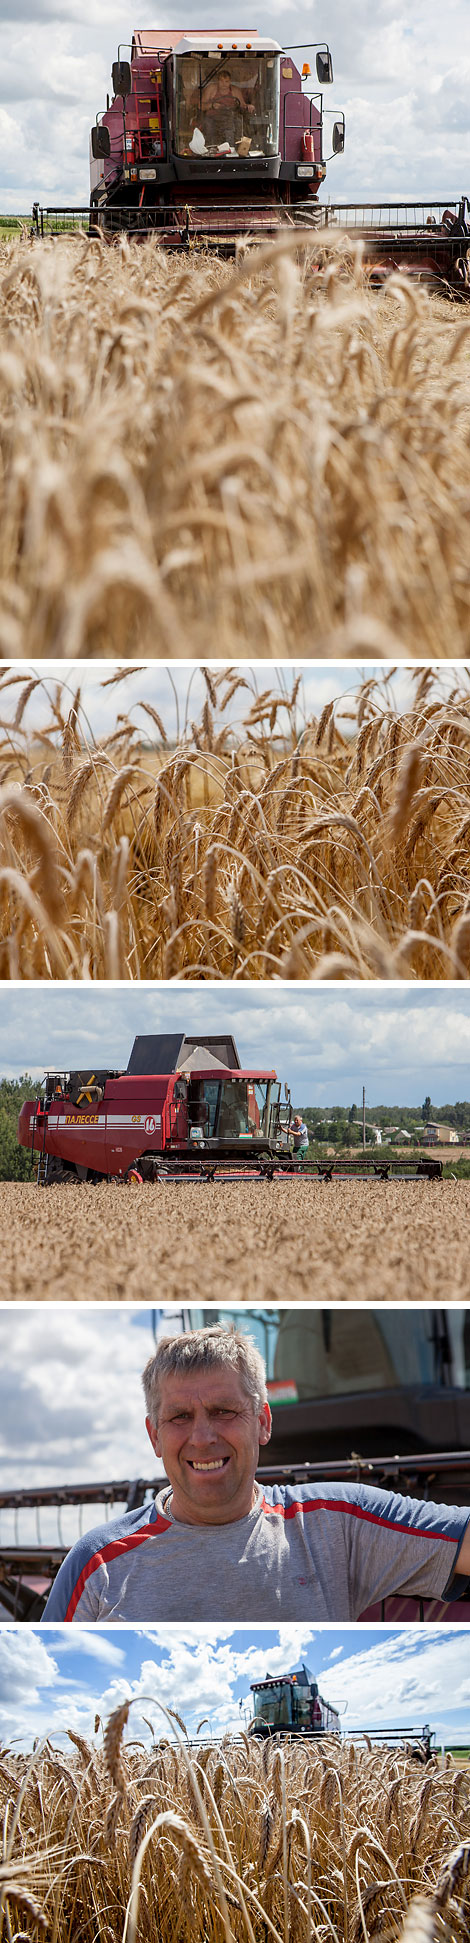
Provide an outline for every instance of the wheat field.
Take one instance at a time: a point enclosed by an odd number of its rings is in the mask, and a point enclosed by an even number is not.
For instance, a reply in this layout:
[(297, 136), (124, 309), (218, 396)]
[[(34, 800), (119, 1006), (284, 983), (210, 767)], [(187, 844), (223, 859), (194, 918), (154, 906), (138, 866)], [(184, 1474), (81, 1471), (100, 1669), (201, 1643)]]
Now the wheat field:
[(360, 262), (341, 239), (289, 233), (230, 264), (203, 255), (171, 259), (153, 245), (58, 239), (50, 243), (0, 242), (0, 654), (5, 658), (155, 657), (298, 658), (465, 658), (470, 646), (469, 407), (470, 326), (464, 308), (395, 276), (382, 293), (372, 292)]
[(470, 1217), (470, 1180), (395, 1182), (341, 1180), (327, 1183), (287, 1179), (282, 1182), (243, 1181), (211, 1185), (187, 1182), (152, 1185), (70, 1183), (41, 1188), (27, 1182), (0, 1182), (3, 1299), (14, 1301), (226, 1301), (256, 1303), (284, 1301), (459, 1302), (470, 1300), (468, 1225)]
[(369, 1743), (324, 1741), (322, 1746), (252, 1742), (245, 1734), (195, 1748), (163, 1738), (152, 1746), (121, 1741), (130, 1710), (127, 1701), (109, 1719), (103, 1737), (99, 1716), (93, 1745), (70, 1729), (68, 1754), (46, 1740), (29, 1759), (5, 1749), (0, 1762), (4, 1847), (0, 1871), (0, 1943), (21, 1943), (42, 1936), (50, 1943), (170, 1943), (315, 1943), (466, 1943), (470, 1911), (470, 1770), (447, 1755), (443, 1767), (434, 1756), (425, 1769), (414, 1762), (405, 1748), (374, 1750)]
[[(306, 714), (299, 697), (302, 675), (275, 677), (260, 694), (249, 670), (233, 665), (205, 672), (206, 698), (198, 721), (185, 720), (177, 742), (169, 743), (167, 727), (146, 698), (145, 669), (140, 686), (146, 733), (118, 704), (125, 668), (107, 678), (116, 699), (116, 727), (98, 742), (90, 732), (79, 695), (64, 682), (41, 684), (41, 675), (7, 670), (0, 679), (0, 978), (69, 979), (468, 979), (470, 969), (469, 792), (470, 692), (468, 670), (456, 671), (453, 688), (444, 695), (438, 671), (415, 669), (413, 706), (396, 710), (390, 689), (373, 678), (357, 679), (352, 736), (333, 701), (316, 718)], [(27, 727), (30, 699), (45, 701), (42, 731)], [(14, 723), (5, 706), (12, 688), (18, 697)], [(240, 711), (235, 727), (226, 712), (235, 699)]]

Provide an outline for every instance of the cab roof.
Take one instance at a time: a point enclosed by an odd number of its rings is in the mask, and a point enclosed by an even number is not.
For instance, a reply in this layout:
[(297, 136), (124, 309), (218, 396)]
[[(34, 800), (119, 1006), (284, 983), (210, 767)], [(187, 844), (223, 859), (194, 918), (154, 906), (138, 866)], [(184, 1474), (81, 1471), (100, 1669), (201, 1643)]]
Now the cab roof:
[(181, 54), (203, 52), (209, 53), (246, 51), (263, 52), (283, 52), (280, 44), (272, 38), (259, 36), (256, 29), (247, 28), (227, 29), (173, 29), (154, 30), (146, 29), (134, 30), (132, 42), (131, 58), (148, 55), (153, 56), (167, 54), (176, 50)]

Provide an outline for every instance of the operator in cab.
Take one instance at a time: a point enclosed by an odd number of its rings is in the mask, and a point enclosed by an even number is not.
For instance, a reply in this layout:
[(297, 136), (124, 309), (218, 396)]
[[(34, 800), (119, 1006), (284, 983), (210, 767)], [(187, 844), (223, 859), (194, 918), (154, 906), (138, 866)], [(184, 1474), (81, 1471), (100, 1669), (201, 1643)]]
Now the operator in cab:
[(256, 1477), (260, 1446), (268, 1444), (271, 1426), (264, 1362), (253, 1340), (243, 1332), (219, 1324), (161, 1340), (143, 1373), (149, 1440), (167, 1475), (152, 1501), (82, 1536), (61, 1566), (45, 1608), (46, 1621), (110, 1622), (317, 1621), (356, 1621), (370, 1604), (394, 1594), (455, 1602), (467, 1594), (470, 1575), (470, 1510), (413, 1499), (360, 1482), (265, 1486)]
[(201, 107), (201, 125), (207, 148), (211, 148), (218, 144), (233, 148), (245, 137), (255, 111), (253, 101), (248, 99), (238, 83), (232, 77), (228, 68), (225, 64), (203, 85)]

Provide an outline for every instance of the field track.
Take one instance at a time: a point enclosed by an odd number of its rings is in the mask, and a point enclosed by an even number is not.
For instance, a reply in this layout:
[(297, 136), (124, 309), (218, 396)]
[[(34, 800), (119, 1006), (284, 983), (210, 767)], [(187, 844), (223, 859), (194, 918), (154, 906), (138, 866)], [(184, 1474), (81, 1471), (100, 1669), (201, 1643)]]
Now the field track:
[[(470, 323), (467, 309), (394, 278), (384, 294), (372, 293), (340, 238), (302, 245), (292, 233), (233, 264), (201, 258), (169, 260), (152, 245), (105, 247), (75, 238), (37, 247), (24, 242), (0, 243), (0, 655), (22, 659), (222, 657), (310, 658), (463, 659), (470, 653), (469, 402)], [(327, 252), (320, 283), (317, 271), (322, 250)]]
[(399, 1184), (344, 1182), (328, 1184), (254, 1183), (214, 1186), (188, 1184), (133, 1188), (109, 1184), (55, 1187), (41, 1190), (28, 1183), (0, 1184), (0, 1223), (2, 1235), (3, 1298), (8, 1300), (135, 1301), (296, 1301), (464, 1301), (470, 1297), (470, 1269), (467, 1240), (470, 1211), (470, 1182)]

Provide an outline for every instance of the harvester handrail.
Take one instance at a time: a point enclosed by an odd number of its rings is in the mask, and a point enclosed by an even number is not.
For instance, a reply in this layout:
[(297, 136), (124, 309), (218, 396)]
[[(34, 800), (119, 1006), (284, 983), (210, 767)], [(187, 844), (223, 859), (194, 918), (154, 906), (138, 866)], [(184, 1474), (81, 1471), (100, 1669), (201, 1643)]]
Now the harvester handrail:
[[(340, 1481), (396, 1477), (402, 1472), (419, 1477), (436, 1474), (444, 1475), (447, 1470), (463, 1474), (470, 1470), (470, 1450), (432, 1453), (416, 1452), (371, 1458), (353, 1457), (347, 1459), (261, 1466), (257, 1472), (257, 1482), (262, 1485), (277, 1483), (307, 1483), (311, 1480)], [(134, 1503), (138, 1502), (135, 1494), (164, 1489), (168, 1480), (163, 1475), (156, 1477), (118, 1480), (80, 1485), (38, 1486), (0, 1491), (0, 1509), (24, 1509), (38, 1506), (125, 1502), (131, 1494)]]

